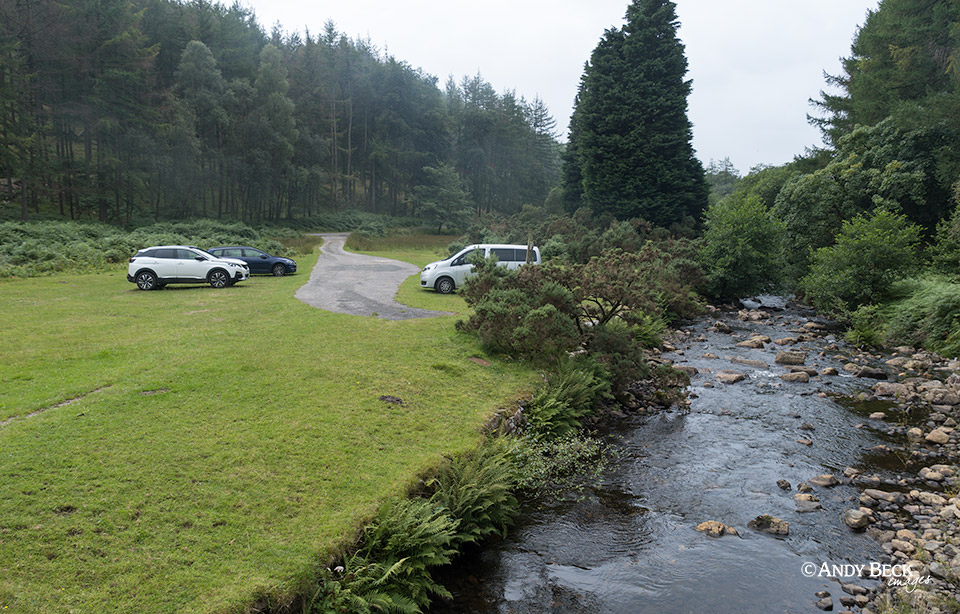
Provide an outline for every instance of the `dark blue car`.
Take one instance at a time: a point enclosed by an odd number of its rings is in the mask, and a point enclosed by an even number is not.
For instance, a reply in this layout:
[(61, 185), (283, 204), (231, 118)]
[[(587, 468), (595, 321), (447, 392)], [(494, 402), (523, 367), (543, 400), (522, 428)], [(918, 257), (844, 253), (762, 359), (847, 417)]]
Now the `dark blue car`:
[(209, 249), (208, 252), (218, 257), (236, 258), (244, 261), (248, 264), (251, 274), (268, 274), (279, 276), (295, 273), (297, 268), (296, 262), (288, 258), (272, 256), (258, 249), (247, 246), (223, 246)]

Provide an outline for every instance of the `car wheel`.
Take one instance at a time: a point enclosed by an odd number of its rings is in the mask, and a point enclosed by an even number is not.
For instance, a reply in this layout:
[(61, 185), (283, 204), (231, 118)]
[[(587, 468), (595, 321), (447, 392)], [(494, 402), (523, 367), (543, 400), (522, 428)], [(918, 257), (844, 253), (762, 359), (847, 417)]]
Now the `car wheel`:
[(214, 269), (208, 276), (208, 283), (214, 288), (222, 288), (228, 286), (230, 278), (226, 271), (219, 269)]
[(444, 277), (435, 282), (435, 290), (443, 294), (449, 294), (453, 292), (455, 288), (455, 285), (452, 279), (448, 277)]
[(273, 276), (284, 276), (286, 273), (286, 266), (281, 263), (278, 263), (273, 266), (272, 271)]
[(145, 291), (152, 290), (158, 287), (156, 275), (150, 271), (142, 271), (136, 274), (136, 284), (139, 289)]

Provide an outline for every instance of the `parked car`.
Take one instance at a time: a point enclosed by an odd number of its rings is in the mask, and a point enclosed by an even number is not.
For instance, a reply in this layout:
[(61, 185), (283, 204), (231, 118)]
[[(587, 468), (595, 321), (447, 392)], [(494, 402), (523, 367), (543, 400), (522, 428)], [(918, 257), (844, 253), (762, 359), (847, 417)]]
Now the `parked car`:
[(297, 268), (296, 262), (289, 258), (273, 256), (258, 249), (246, 246), (213, 247), (207, 251), (218, 257), (227, 257), (241, 260), (247, 263), (252, 274), (271, 274), (275, 276), (282, 276), (296, 272)]
[[(447, 294), (462, 286), (464, 282), (472, 273), (473, 267), (472, 262), (474, 258), (496, 256), (500, 265), (514, 270), (528, 261), (528, 250), (526, 245), (496, 244), (474, 244), (464, 248), (449, 258), (426, 265), (421, 272), (421, 287), (432, 288), (441, 293)], [(529, 264), (541, 264), (539, 247), (533, 247), (529, 254)]]
[(161, 288), (170, 283), (208, 283), (215, 288), (227, 287), (249, 278), (250, 271), (245, 261), (228, 258), (219, 258), (194, 246), (157, 246), (144, 249), (129, 259), (127, 281), (135, 283), (140, 290), (151, 290)]

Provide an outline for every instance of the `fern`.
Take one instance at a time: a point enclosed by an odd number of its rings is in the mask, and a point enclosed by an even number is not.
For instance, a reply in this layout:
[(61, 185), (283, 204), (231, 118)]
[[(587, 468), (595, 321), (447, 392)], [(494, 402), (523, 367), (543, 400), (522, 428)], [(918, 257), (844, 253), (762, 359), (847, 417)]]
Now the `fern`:
[(430, 500), (446, 508), (454, 519), (459, 521), (457, 534), (454, 541), (457, 546), (467, 543), (475, 543), (494, 533), (504, 534), (518, 511), (518, 502), (512, 492), (517, 480), (516, 470), (512, 458), (501, 443), (493, 442), (474, 452), (455, 459), (427, 484), (436, 489)]

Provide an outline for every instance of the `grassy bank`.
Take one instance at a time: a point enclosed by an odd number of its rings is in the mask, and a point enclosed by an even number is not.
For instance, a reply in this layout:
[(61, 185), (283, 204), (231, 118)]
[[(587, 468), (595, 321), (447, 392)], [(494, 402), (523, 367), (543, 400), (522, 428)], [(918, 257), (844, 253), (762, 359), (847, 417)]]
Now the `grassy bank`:
[[(219, 292), (205, 286), (171, 287), (159, 292), (139, 292), (125, 280), (125, 269), (85, 276), (59, 276), (0, 282), (0, 307), (6, 319), (0, 338), (0, 425), (0, 608), (9, 611), (212, 612), (240, 610), (258, 595), (292, 593), (384, 498), (401, 493), (416, 474), (445, 455), (474, 447), (479, 428), (491, 411), (533, 381), (532, 371), (500, 360), (483, 367), (467, 359), (482, 354), (474, 338), (453, 332), (453, 317), (395, 322), (327, 313), (302, 304), (293, 297), (316, 258), (300, 258), (300, 276), (256, 279)], [(379, 402), (380, 394), (401, 397), (403, 406)], [(408, 284), (429, 302), (439, 297)], [(416, 265), (436, 258), (420, 251)]]

